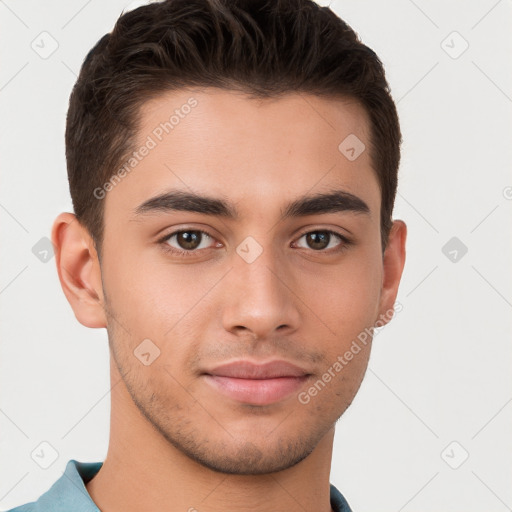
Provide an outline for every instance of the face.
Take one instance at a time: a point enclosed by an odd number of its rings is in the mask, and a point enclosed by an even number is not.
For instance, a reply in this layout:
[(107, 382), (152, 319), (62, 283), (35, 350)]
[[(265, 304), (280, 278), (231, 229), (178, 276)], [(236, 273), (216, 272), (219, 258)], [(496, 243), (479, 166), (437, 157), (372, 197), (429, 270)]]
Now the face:
[[(101, 270), (111, 352), (133, 402), (126, 407), (136, 407), (171, 444), (205, 466), (226, 473), (263, 474), (291, 467), (309, 455), (352, 402), (366, 370), (370, 349), (369, 339), (356, 350), (350, 347), (393, 305), (394, 297), (383, 299), (383, 258), (380, 240), (380, 192), (369, 155), (369, 125), (365, 111), (355, 101), (330, 100), (308, 95), (289, 94), (278, 99), (256, 100), (235, 92), (211, 89), (197, 89), (168, 93), (143, 105), (135, 160), (129, 161), (118, 179), (105, 186), (105, 229)], [(367, 147), (356, 159), (349, 159), (337, 146), (352, 133)], [(321, 193), (331, 196), (316, 202)], [(353, 358), (343, 357), (351, 349)]]

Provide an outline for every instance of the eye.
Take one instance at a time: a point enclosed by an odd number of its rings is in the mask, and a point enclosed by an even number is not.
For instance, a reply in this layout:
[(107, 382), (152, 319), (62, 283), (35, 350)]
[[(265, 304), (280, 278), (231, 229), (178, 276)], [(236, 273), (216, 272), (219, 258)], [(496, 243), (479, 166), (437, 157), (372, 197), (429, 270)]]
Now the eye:
[[(222, 244), (218, 242), (213, 247), (211, 242), (216, 240), (207, 232), (199, 229), (181, 229), (164, 236), (159, 242), (167, 252), (180, 257), (194, 256), (198, 254), (200, 250), (216, 247), (222, 247)], [(349, 247), (353, 242), (343, 235), (331, 230), (315, 230), (305, 232), (301, 235), (298, 240), (304, 239), (306, 246), (296, 242), (294, 245), (300, 248), (328, 254), (341, 252)]]
[(164, 249), (178, 255), (185, 256), (193, 255), (201, 249), (208, 249), (211, 245), (211, 240), (215, 240), (206, 231), (194, 229), (183, 229), (167, 235), (158, 242), (163, 243)]
[[(306, 246), (298, 246), (307, 249), (312, 249), (315, 251), (329, 252), (337, 252), (346, 249), (352, 242), (346, 237), (332, 230), (316, 230), (303, 233), (298, 240), (305, 239)], [(334, 248), (334, 251), (330, 250)]]

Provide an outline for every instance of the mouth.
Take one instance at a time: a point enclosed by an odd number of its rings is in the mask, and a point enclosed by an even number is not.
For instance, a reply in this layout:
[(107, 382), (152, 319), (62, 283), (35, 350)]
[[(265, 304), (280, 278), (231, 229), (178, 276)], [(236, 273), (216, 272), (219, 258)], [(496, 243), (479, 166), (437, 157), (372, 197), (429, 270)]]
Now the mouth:
[(307, 371), (286, 361), (273, 361), (262, 364), (257, 364), (244, 360), (241, 360), (218, 366), (202, 374), (206, 382), (216, 391), (238, 402), (255, 405), (267, 405), (281, 401), (298, 391), (311, 376)]

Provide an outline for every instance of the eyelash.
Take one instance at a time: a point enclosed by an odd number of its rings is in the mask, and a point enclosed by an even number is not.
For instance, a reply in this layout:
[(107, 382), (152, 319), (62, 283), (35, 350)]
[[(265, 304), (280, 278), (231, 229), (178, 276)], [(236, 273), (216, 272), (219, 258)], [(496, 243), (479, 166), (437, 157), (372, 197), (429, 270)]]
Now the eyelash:
[[(163, 250), (179, 257), (189, 257), (196, 256), (199, 251), (197, 250), (192, 250), (188, 251), (174, 248), (167, 243), (173, 236), (183, 232), (196, 232), (209, 237), (214, 241), (214, 237), (204, 230), (198, 229), (181, 229), (166, 235), (157, 242), (162, 245)], [(336, 248), (328, 250), (320, 250), (316, 251), (312, 249), (310, 250), (317, 253), (334, 254), (338, 254), (348, 249), (353, 243), (353, 241), (341, 234), (335, 231), (326, 229), (318, 229), (314, 230), (308, 230), (301, 233), (298, 237), (298, 239), (302, 238), (305, 235), (312, 233), (327, 233), (340, 239), (342, 243)]]

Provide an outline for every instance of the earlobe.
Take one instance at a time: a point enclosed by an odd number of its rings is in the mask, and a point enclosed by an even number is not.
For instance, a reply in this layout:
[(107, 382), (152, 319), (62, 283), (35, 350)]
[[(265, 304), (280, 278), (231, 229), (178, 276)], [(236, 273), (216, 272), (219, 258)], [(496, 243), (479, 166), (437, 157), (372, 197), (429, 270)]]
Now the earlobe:
[(383, 256), (383, 277), (379, 310), (380, 312), (378, 322), (380, 327), (387, 324), (393, 316), (393, 309), (396, 299), (406, 257), (406, 248), (407, 226), (402, 220), (395, 220), (390, 231), (388, 243)]
[(103, 303), (103, 294), (100, 265), (93, 241), (87, 229), (80, 224), (75, 215), (65, 212), (59, 215), (54, 222), (52, 229), (52, 239), (55, 249), (55, 257), (59, 279), (65, 295), (73, 310), (78, 321), (85, 326), (93, 328), (106, 327), (106, 316)]

